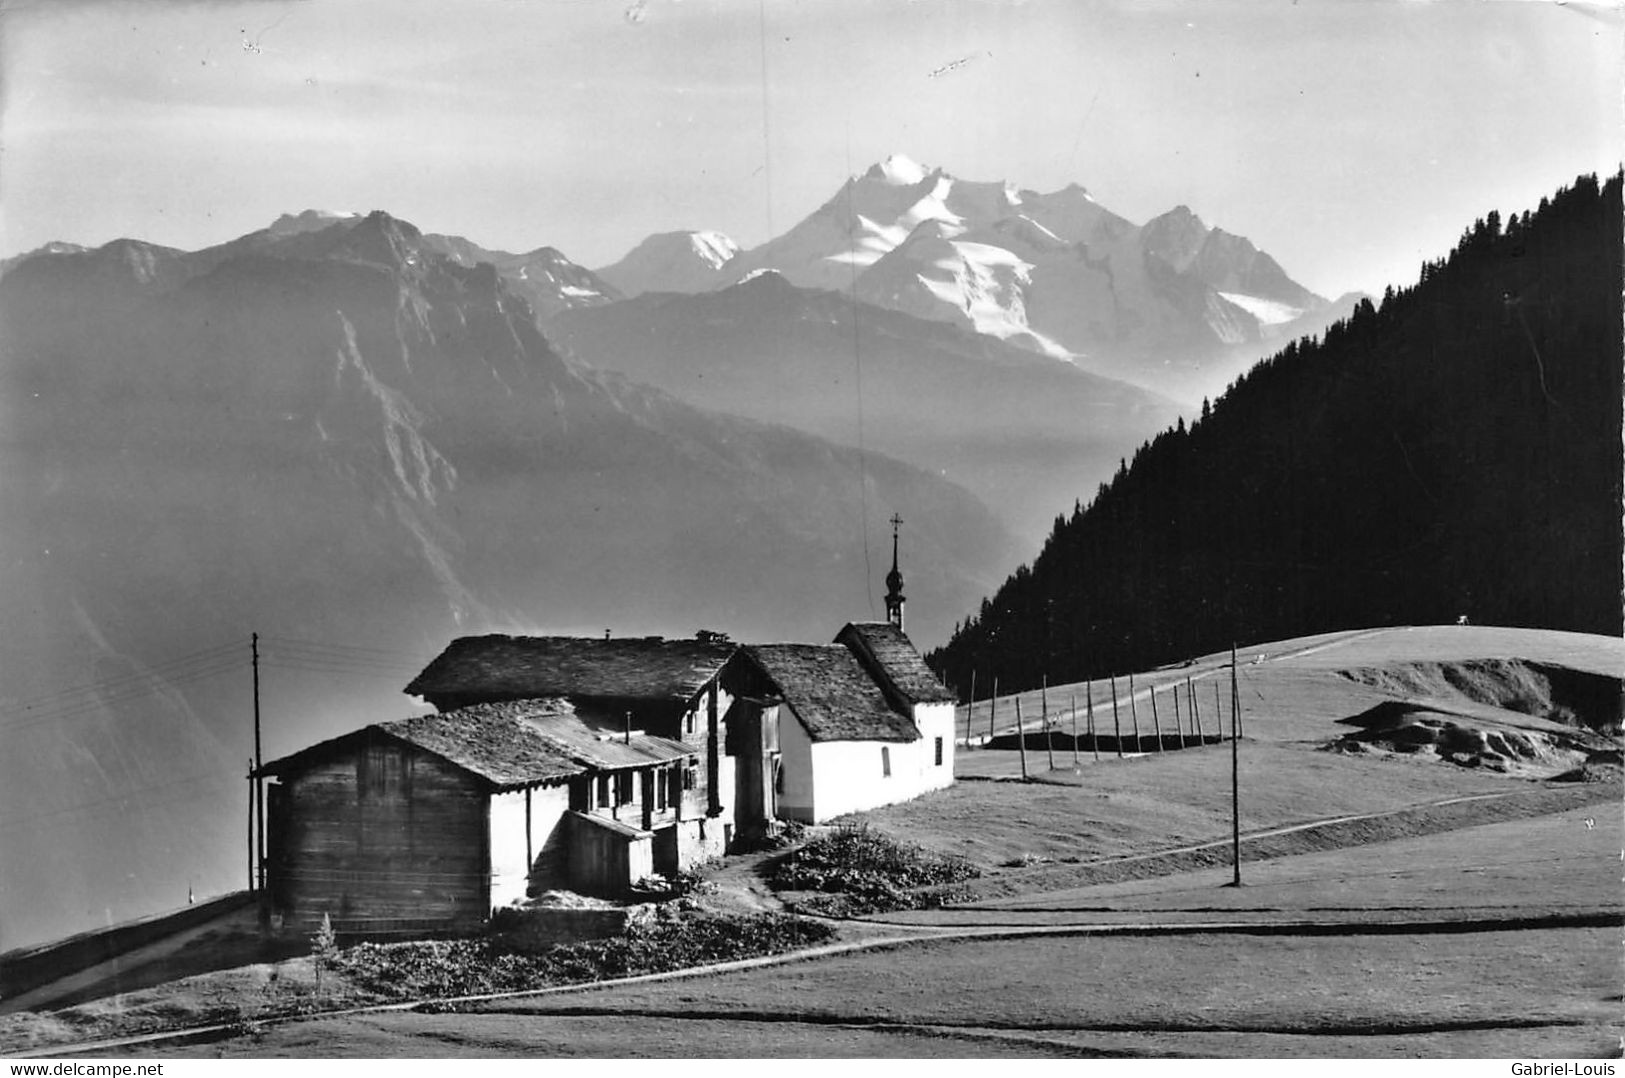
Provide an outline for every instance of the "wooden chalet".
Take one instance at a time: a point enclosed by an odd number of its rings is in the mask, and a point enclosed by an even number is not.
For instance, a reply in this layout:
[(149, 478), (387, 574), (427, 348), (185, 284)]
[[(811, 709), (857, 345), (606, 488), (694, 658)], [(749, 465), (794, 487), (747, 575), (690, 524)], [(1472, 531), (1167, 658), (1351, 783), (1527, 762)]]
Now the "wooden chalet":
[(699, 764), (681, 791), (681, 817), (676, 833), (661, 842), (677, 844), (675, 858), (662, 856), (661, 872), (677, 871), (725, 852), (734, 843), (737, 829), (733, 808), (734, 766), (725, 751), (722, 718), (732, 703), (718, 676), (737, 646), (717, 639), (667, 639), (659, 637), (599, 638), (494, 634), (456, 639), (404, 689), (443, 711), (479, 705), (543, 698), (567, 699), (579, 714), (604, 731), (630, 730), (680, 743), (696, 754)]
[(376, 936), (403, 931), (474, 930), (494, 909), (554, 887), (601, 894), (622, 893), (643, 876), (677, 871), (677, 831), (685, 819), (685, 796), (697, 786), (699, 753), (682, 742), (640, 732), (612, 731), (581, 716), (567, 699), (538, 699), (470, 707), (370, 725), (264, 765), (257, 774), (276, 780), (268, 788), (267, 914), (285, 929), (307, 931), (327, 915), (339, 933)]

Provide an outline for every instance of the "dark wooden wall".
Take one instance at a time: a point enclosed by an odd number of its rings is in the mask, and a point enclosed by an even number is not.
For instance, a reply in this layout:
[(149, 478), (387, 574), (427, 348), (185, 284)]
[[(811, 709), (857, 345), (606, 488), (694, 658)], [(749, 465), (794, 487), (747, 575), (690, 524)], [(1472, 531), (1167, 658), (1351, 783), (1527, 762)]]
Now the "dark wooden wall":
[(327, 912), (337, 932), (383, 934), (411, 927), (433, 926), (459, 930), (478, 927), (489, 914), (489, 801), (480, 780), (434, 757), (392, 740), (355, 746), (282, 781), (272, 803), (269, 865), (272, 913), (283, 917), (285, 929), (311, 931)]

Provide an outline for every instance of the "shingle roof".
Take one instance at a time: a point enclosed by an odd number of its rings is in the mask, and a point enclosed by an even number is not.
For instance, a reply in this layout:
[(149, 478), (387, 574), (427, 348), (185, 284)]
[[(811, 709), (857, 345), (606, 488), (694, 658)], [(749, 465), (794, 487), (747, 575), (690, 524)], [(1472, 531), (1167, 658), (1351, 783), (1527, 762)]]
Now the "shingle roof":
[(356, 743), (383, 737), (406, 743), (438, 756), (502, 789), (558, 781), (583, 772), (588, 768), (545, 738), (523, 719), (572, 713), (567, 700), (531, 700), (522, 702), (481, 705), (443, 713), (375, 723), (269, 762), (260, 769), (261, 775), (278, 776), (298, 772), (311, 762), (330, 757)]
[(698, 754), (698, 749), (673, 740), (645, 734), (632, 734), (630, 738), (588, 725), (575, 715), (528, 719), (527, 723), (553, 745), (576, 760), (598, 770), (612, 770), (674, 762)]
[(888, 703), (879, 686), (848, 649), (840, 645), (772, 644), (750, 646), (744, 650), (769, 678), (815, 742), (871, 740), (876, 741), (912, 741), (921, 736), (910, 717), (897, 713)]
[(605, 697), (687, 702), (713, 677), (736, 647), (731, 644), (692, 640), (668, 640), (656, 637), (642, 638), (531, 637), (494, 634), (456, 639), (405, 688), (407, 693), (421, 697), (478, 695), (491, 700), (542, 697)]
[(861, 657), (872, 658), (874, 672), (888, 681), (888, 687), (910, 704), (955, 702), (957, 697), (942, 684), (902, 631), (888, 622), (848, 623), (837, 637), (837, 641), (853, 648)]
[(538, 699), (474, 706), (441, 713), (376, 723), (263, 765), (259, 773), (266, 776), (287, 775), (301, 770), (306, 764), (344, 750), (348, 744), (382, 736), (411, 744), (483, 779), (500, 790), (556, 782), (593, 770), (612, 770), (655, 765), (695, 755), (697, 750), (666, 739), (639, 734), (626, 738), (602, 739), (599, 732), (580, 718), (566, 699)]

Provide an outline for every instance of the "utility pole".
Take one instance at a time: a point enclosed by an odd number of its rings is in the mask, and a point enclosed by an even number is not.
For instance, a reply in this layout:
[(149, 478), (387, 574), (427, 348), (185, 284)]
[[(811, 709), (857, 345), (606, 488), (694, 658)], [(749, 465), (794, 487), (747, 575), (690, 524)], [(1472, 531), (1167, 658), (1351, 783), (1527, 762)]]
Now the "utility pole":
[(261, 744), (261, 711), (260, 707), (258, 633), (251, 633), (251, 656), (253, 691), (254, 742), (254, 770), (253, 785), (257, 835), (255, 845), (255, 874), (258, 889), (264, 890), (265, 882), (265, 821), (263, 779), (259, 774), (263, 764)]
[(253, 893), (256, 889), (255, 828), (256, 822), (254, 788), (254, 776), (255, 766), (252, 756), (247, 766), (248, 790), (248, 802), (246, 843), (248, 878), (248, 890)]
[(1232, 799), (1233, 821), (1233, 886), (1241, 887), (1239, 821), (1239, 766), (1236, 710), (1239, 699), (1237, 684), (1236, 651), (1233, 644), (1231, 665), (1232, 711)]

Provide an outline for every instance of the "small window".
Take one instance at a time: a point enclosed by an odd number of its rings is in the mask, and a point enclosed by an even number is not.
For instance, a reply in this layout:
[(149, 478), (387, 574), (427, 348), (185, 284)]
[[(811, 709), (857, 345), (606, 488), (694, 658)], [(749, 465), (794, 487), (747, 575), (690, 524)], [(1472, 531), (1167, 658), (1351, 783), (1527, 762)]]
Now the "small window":
[(697, 788), (697, 783), (698, 769), (697, 764), (691, 764), (683, 770), (683, 777), (682, 788), (685, 790), (693, 790)]
[(606, 808), (610, 806), (610, 777), (607, 775), (600, 775), (597, 781), (597, 803), (598, 807)]
[(668, 772), (662, 768), (655, 773), (655, 807), (657, 811), (663, 811), (667, 808), (668, 800)]
[(691, 735), (695, 733), (696, 723), (696, 717), (695, 712), (691, 710), (685, 715), (685, 732)]
[(935, 765), (939, 767), (943, 765), (944, 759), (944, 739), (941, 737), (936, 737), (934, 746), (935, 754)]
[(891, 768), (891, 760), (889, 746), (881, 746), (881, 757), (883, 777), (890, 777), (892, 773)]

